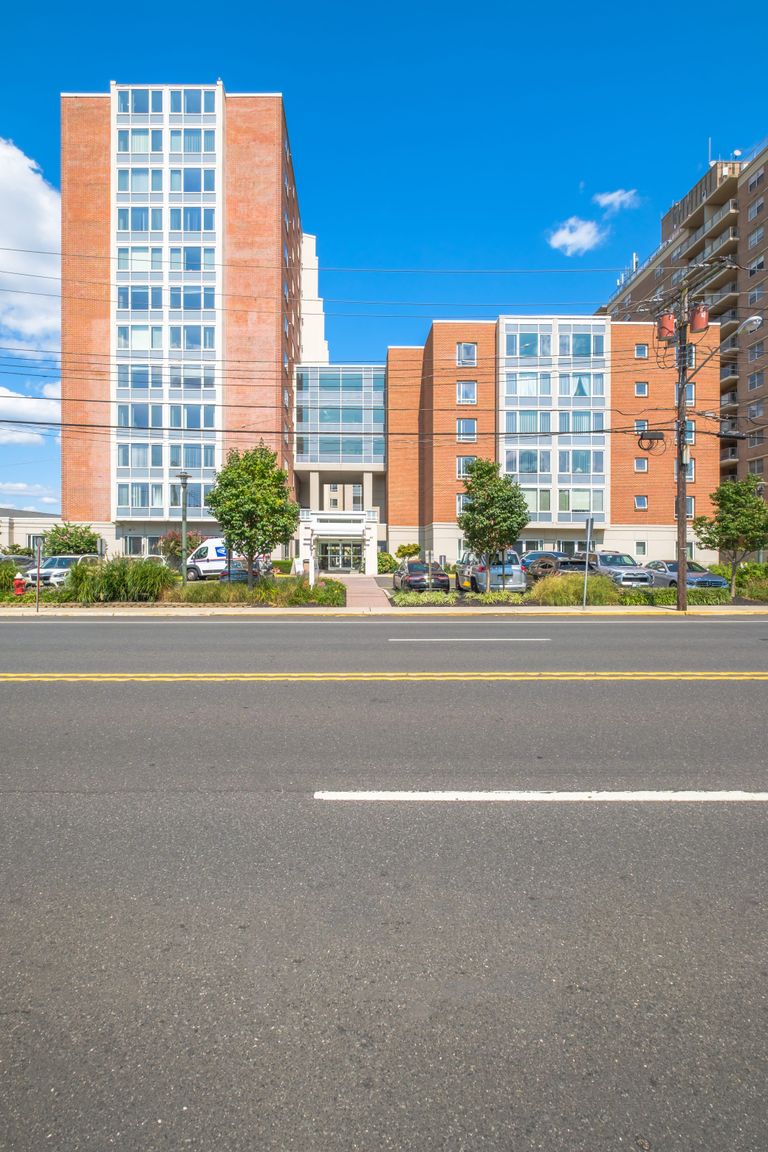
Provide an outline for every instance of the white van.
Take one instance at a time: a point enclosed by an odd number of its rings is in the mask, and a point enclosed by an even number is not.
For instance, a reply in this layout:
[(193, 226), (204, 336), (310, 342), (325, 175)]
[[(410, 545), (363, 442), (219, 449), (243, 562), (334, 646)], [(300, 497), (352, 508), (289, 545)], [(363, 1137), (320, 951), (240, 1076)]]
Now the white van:
[(223, 537), (207, 539), (191, 553), (187, 560), (187, 581), (193, 581), (218, 577), (227, 568), (227, 547)]

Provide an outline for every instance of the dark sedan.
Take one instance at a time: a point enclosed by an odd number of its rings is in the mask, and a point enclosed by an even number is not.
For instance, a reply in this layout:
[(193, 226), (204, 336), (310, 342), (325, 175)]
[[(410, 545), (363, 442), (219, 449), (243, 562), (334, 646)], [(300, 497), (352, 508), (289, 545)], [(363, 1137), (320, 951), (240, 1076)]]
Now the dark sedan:
[[(561, 561), (567, 561), (569, 558), (568, 554), (560, 551), (550, 550), (542, 551), (530, 551), (523, 553), (520, 559), (520, 563), (523, 570), (526, 574), (535, 566), (541, 568), (543, 574), (550, 574), (551, 571), (556, 570), (557, 564)], [(549, 561), (554, 561), (554, 564), (549, 564)]]
[[(219, 576), (219, 581), (227, 583), (247, 583), (248, 576), (246, 565), (241, 560), (232, 559), (229, 568), (225, 569)], [(269, 558), (256, 557), (253, 564), (253, 579), (255, 581), (273, 576), (273, 566)]]
[(421, 561), (408, 560), (403, 562), (393, 574), (393, 587), (398, 590), (411, 591), (422, 591), (431, 590), (448, 592), (450, 587), (449, 575), (436, 563), (429, 564)]

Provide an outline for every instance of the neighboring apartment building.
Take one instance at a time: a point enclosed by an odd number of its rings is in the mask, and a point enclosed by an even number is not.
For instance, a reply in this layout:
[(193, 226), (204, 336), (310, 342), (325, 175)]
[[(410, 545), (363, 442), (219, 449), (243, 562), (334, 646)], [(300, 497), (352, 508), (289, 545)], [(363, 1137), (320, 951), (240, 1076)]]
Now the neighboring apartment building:
[[(553, 548), (569, 552), (583, 546), (586, 517), (594, 518), (597, 546), (628, 551), (643, 559), (674, 556), (676, 535), (674, 427), (677, 373), (674, 352), (657, 350), (653, 323), (614, 323), (607, 317), (563, 316), (519, 316), (488, 322), (436, 321), (423, 348), (390, 348), (387, 363), (387, 529), (390, 550), (410, 539), (449, 561), (455, 560), (463, 545), (456, 519), (463, 505), (466, 468), (478, 456), (494, 456), (522, 487), (532, 515), (519, 546), (532, 549)], [(719, 395), (719, 358), (717, 354), (699, 370), (689, 390), (691, 412), (688, 517), (711, 511), (709, 495), (718, 482), (718, 440), (700, 427), (694, 409), (713, 407)], [(648, 453), (637, 445), (645, 429), (665, 430), (666, 440)], [(700, 338), (700, 366), (712, 342), (714, 327)], [(690, 554), (707, 558), (690, 536)], [(694, 366), (699, 349), (690, 352)]]
[[(768, 195), (768, 144), (764, 143), (747, 156), (725, 162), (713, 162), (705, 175), (662, 217), (660, 246), (639, 267), (626, 271), (606, 308), (616, 320), (654, 318), (654, 297), (666, 297), (678, 286), (687, 267), (722, 256), (701, 292), (712, 319), (720, 322), (721, 352), (719, 412), (722, 419), (720, 449), (720, 479), (740, 478), (750, 472), (764, 477), (768, 471), (765, 425), (768, 419), (768, 327), (736, 336), (739, 323), (755, 313), (765, 318), (768, 295), (768, 214), (765, 206)], [(737, 440), (728, 433), (746, 432), (747, 440)]]
[(264, 440), (293, 477), (293, 381), (301, 347), (302, 231), (290, 149), (281, 95), (227, 94), (220, 81), (214, 85), (111, 85), (108, 94), (64, 94), (62, 105), (62, 510), (67, 519), (94, 523), (112, 547), (134, 555), (154, 552), (160, 535), (180, 522), (180, 470), (188, 475), (189, 526), (202, 532), (214, 526), (204, 498), (230, 447), (246, 448)]

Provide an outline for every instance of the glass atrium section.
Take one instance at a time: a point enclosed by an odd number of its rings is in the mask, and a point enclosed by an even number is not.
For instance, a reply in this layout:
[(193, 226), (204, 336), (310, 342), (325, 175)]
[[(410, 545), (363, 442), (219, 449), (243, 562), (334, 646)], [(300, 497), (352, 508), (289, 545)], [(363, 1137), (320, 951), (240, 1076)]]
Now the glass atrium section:
[(385, 464), (385, 366), (345, 366), (299, 366), (296, 376), (296, 464)]

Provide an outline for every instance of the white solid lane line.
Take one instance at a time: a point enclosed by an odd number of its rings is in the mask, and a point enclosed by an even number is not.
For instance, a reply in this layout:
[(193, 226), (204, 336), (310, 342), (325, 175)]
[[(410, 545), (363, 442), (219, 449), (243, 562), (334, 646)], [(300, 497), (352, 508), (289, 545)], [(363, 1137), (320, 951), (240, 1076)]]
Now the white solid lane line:
[(436, 638), (429, 637), (425, 638), (403, 637), (394, 638), (390, 637), (388, 642), (407, 643), (456, 643), (460, 642), (475, 643), (498, 642), (551, 642), (551, 638), (527, 637), (458, 637)]
[(314, 792), (314, 799), (330, 801), (383, 802), (456, 802), (555, 803), (589, 802), (606, 803), (721, 803), (768, 802), (768, 792), (722, 791), (570, 791), (349, 791), (321, 791)]

